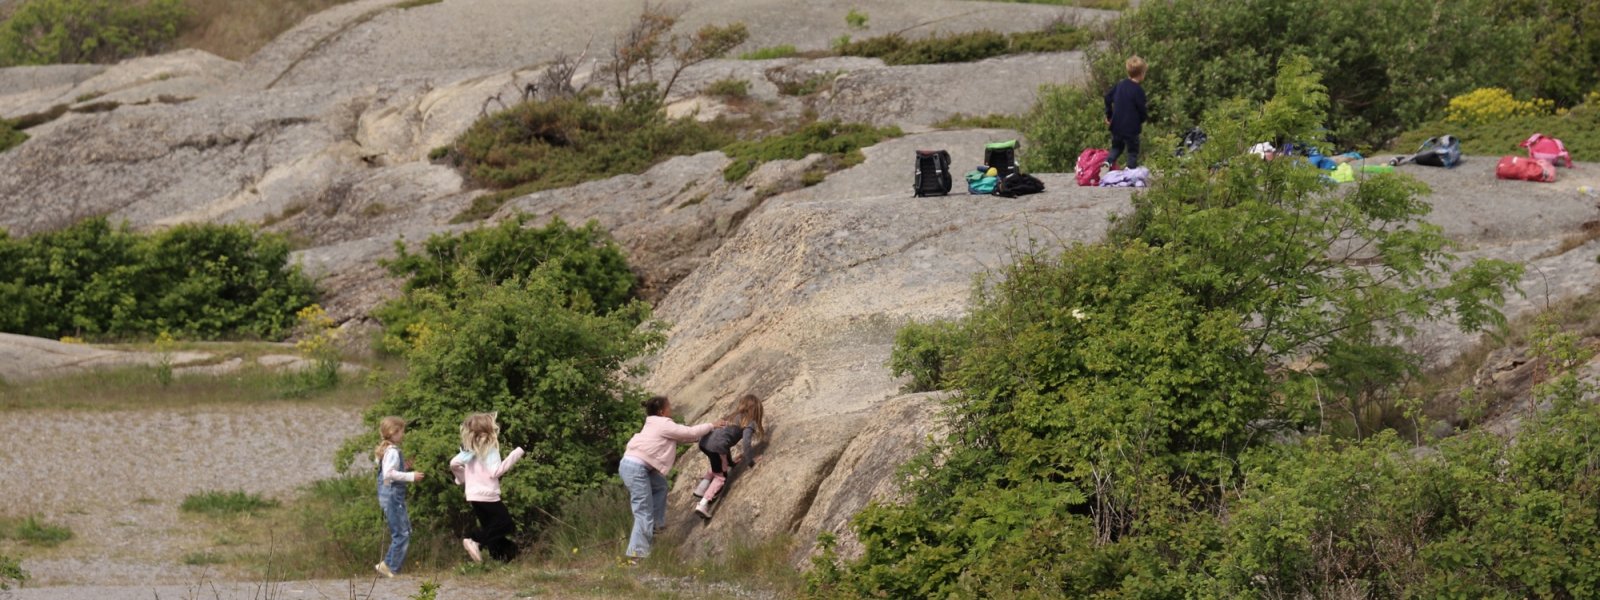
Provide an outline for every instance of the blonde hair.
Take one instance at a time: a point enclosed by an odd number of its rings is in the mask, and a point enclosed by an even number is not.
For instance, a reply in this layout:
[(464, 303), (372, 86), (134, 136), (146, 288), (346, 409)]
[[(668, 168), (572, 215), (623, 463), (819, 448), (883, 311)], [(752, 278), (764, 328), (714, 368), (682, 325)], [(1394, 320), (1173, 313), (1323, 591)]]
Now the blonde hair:
[(461, 447), (470, 452), (476, 457), (486, 457), (498, 449), (498, 434), (500, 429), (496, 421), (497, 413), (476, 413), (466, 417), (461, 426)]
[(1147, 68), (1147, 63), (1143, 58), (1137, 55), (1133, 55), (1126, 60), (1125, 65), (1127, 73), (1129, 78), (1141, 78), (1146, 74)]
[(756, 430), (757, 435), (766, 440), (767, 436), (764, 426), (764, 412), (762, 402), (756, 395), (746, 393), (737, 400), (735, 411), (725, 420), (742, 428), (753, 426)]
[(399, 444), (392, 439), (406, 428), (406, 422), (400, 416), (386, 416), (381, 419), (378, 426), (380, 437), (380, 441), (374, 452), (375, 460), (381, 462), (387, 449)]

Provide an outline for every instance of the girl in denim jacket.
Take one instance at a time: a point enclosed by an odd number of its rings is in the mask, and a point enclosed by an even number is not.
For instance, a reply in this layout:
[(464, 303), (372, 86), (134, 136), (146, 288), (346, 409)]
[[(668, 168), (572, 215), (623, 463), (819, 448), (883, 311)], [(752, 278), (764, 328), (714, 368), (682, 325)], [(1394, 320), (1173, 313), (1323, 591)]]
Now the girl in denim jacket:
[(405, 434), (405, 421), (397, 416), (386, 416), (379, 423), (380, 442), (375, 449), (374, 455), (379, 464), (377, 479), (377, 496), (391, 535), (390, 546), (383, 561), (375, 565), (375, 571), (386, 577), (393, 577), (400, 572), (409, 544), (411, 529), (406, 501), (407, 484), (423, 480), (424, 474), (421, 470), (405, 471), (411, 465), (404, 459), (400, 446)]

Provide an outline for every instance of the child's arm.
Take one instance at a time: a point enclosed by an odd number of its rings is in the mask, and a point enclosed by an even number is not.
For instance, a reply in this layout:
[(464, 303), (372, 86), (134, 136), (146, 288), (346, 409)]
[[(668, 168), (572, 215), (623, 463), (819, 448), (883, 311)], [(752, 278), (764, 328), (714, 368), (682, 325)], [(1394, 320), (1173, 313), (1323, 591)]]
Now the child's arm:
[(464, 484), (465, 478), (465, 466), (473, 457), (473, 453), (463, 450), (450, 460), (449, 467), (453, 474), (455, 484), (460, 485)]
[(1104, 97), (1104, 109), (1106, 123), (1109, 125), (1113, 115), (1113, 107), (1115, 99), (1116, 86), (1113, 86), (1106, 94)]
[(417, 478), (417, 472), (407, 472), (401, 470), (399, 450), (391, 447), (385, 453), (381, 463), (382, 477), (385, 482), (415, 482)]
[(743, 451), (742, 456), (742, 460), (748, 461), (749, 466), (753, 467), (756, 463), (755, 456), (752, 450), (752, 439), (755, 434), (755, 428), (752, 426), (746, 426), (743, 430), (742, 440), (741, 442)]
[(1139, 115), (1139, 119), (1141, 123), (1148, 121), (1147, 97), (1141, 85), (1137, 96), (1134, 103), (1137, 109)]
[(685, 443), (699, 442), (699, 438), (705, 437), (713, 429), (718, 428), (709, 422), (703, 422), (697, 426), (681, 426), (675, 422), (661, 433), (662, 437), (669, 438), (672, 442)]
[(501, 461), (493, 474), (494, 478), (498, 479), (511, 469), (511, 467), (523, 457), (525, 453), (522, 447), (517, 447), (504, 459)]

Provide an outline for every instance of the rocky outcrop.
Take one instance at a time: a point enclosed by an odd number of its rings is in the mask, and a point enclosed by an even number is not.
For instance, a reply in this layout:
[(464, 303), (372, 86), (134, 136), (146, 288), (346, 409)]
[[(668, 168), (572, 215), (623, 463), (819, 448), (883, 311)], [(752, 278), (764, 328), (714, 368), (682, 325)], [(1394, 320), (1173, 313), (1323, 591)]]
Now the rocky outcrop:
[(208, 353), (187, 351), (173, 352), (166, 356), (153, 352), (134, 352), (114, 350), (78, 343), (66, 343), (45, 339), (0, 332), (0, 381), (16, 382), (62, 375), (87, 370), (136, 365), (154, 366), (165, 361), (171, 366), (190, 365), (209, 360), (212, 355)]

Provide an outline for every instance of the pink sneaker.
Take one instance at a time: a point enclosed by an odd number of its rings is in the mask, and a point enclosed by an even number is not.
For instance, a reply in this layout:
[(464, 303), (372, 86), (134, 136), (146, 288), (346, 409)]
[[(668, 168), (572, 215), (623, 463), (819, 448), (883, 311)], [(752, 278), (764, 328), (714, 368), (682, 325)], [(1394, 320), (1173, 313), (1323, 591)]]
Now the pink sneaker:
[(481, 563), (482, 559), (480, 551), (480, 544), (469, 538), (464, 538), (462, 541), (465, 549), (472, 561), (476, 563)]

